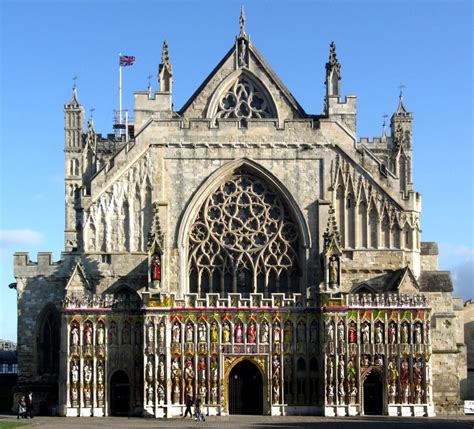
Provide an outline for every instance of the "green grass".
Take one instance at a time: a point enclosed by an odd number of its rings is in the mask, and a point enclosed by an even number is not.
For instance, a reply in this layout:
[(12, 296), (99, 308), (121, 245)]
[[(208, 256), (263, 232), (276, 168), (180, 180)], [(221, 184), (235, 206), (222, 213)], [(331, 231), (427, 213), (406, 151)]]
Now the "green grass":
[(28, 425), (30, 423), (24, 422), (0, 422), (0, 429), (7, 429), (16, 428)]

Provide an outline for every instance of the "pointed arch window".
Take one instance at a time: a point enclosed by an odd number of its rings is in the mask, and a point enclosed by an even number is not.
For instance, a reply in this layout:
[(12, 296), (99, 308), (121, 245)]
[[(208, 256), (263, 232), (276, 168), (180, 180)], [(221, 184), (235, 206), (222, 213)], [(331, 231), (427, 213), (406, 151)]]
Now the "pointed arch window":
[(241, 74), (239, 77), (220, 97), (217, 104), (217, 109), (213, 119), (224, 118), (233, 118), (241, 120), (254, 119), (276, 118), (274, 105), (266, 90), (249, 77)]
[(40, 375), (45, 374), (59, 374), (59, 358), (60, 342), (59, 313), (53, 308), (48, 308), (43, 317), (40, 323), (39, 328), (37, 341), (38, 371)]
[(206, 199), (192, 225), (189, 240), (189, 262), (190, 292), (203, 295), (207, 292), (221, 293), (238, 292), (247, 295), (254, 292), (268, 293), (277, 292), (299, 292), (299, 258), (300, 236), (297, 225), (292, 218), (289, 209), (281, 198), (268, 184), (242, 167), (223, 183)]

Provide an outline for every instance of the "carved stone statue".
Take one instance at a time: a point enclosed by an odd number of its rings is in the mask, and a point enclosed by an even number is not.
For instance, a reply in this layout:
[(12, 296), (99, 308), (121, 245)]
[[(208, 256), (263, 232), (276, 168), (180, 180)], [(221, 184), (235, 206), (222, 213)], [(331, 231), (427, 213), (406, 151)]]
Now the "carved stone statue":
[(78, 328), (76, 324), (75, 323), (72, 327), (71, 332), (71, 344), (75, 346), (79, 345), (79, 332)]
[(172, 338), (174, 343), (180, 343), (181, 329), (179, 322), (176, 321), (173, 325), (172, 332)]
[(97, 344), (100, 345), (104, 345), (105, 339), (105, 332), (104, 328), (102, 324), (99, 324), (97, 331)]
[(378, 344), (382, 344), (383, 342), (383, 326), (381, 322), (380, 322), (376, 324), (375, 331), (375, 343)]
[(275, 322), (273, 328), (273, 337), (274, 343), (280, 343), (281, 341), (281, 329), (280, 324), (279, 322)]
[(154, 255), (151, 260), (151, 280), (156, 281), (160, 282), (161, 280), (161, 259), (159, 255)]
[(277, 354), (275, 354), (273, 355), (272, 366), (272, 377), (273, 383), (279, 383), (280, 377), (280, 362), (279, 358)]
[(361, 329), (362, 335), (362, 343), (365, 344), (369, 344), (370, 342), (370, 326), (368, 322), (364, 322), (362, 325)]
[(230, 341), (230, 327), (228, 322), (227, 321), (223, 323), (222, 330), (222, 342), (225, 343), (229, 343)]
[(188, 342), (193, 342), (194, 340), (194, 328), (192, 323), (190, 322), (189, 321), (186, 325), (185, 336), (185, 341)]
[(327, 343), (332, 343), (334, 340), (334, 327), (332, 322), (329, 322), (326, 329), (326, 339)]
[(205, 380), (206, 378), (206, 363), (205, 358), (201, 356), (199, 359), (198, 366), (197, 364), (198, 372), (198, 376), (201, 381)]
[(328, 268), (329, 272), (329, 285), (333, 287), (338, 285), (339, 283), (339, 261), (336, 255), (332, 255), (329, 260)]
[(414, 339), (415, 344), (422, 344), (422, 328), (421, 323), (416, 323), (414, 327)]
[(392, 321), (389, 325), (388, 335), (390, 344), (396, 344), (397, 338), (397, 331), (396, 324), (393, 322)]
[(349, 339), (349, 343), (356, 343), (357, 341), (357, 333), (356, 326), (354, 322), (351, 322), (349, 326), (349, 333), (348, 335)]
[(237, 322), (235, 325), (234, 332), (234, 339), (235, 343), (242, 343), (243, 341), (243, 327), (241, 322)]
[(269, 326), (267, 321), (265, 319), (262, 323), (261, 328), (261, 340), (260, 338), (261, 343), (268, 343), (269, 339)]
[(218, 330), (217, 323), (214, 321), (212, 321), (210, 329), (210, 337), (211, 343), (217, 343), (218, 341)]
[(250, 321), (247, 328), (247, 343), (248, 343), (252, 344), (256, 342), (256, 326), (255, 322), (251, 321)]
[(206, 336), (206, 327), (203, 321), (198, 324), (198, 341), (201, 342), (205, 342), (207, 341)]
[(401, 343), (404, 344), (408, 344), (409, 342), (409, 331), (408, 324), (409, 323), (405, 322), (402, 324), (401, 335)]

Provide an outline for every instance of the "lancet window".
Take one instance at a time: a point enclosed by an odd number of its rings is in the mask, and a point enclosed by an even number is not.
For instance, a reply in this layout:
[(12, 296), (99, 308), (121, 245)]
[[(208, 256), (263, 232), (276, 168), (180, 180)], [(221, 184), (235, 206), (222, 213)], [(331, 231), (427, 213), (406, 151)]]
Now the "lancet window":
[(299, 291), (299, 245), (300, 235), (287, 207), (278, 194), (259, 178), (242, 168), (237, 171), (211, 194), (206, 200), (192, 226), (189, 241), (189, 258), (190, 292), (203, 294), (208, 292), (221, 293), (231, 292), (250, 293), (295, 292)]

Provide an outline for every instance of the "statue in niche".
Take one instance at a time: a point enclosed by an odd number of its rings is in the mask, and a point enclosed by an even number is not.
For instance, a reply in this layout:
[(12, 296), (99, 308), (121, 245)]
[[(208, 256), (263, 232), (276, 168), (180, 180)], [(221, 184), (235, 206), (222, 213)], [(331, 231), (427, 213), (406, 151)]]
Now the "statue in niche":
[(413, 367), (413, 375), (415, 384), (420, 384), (422, 383), (423, 375), (423, 365), (422, 358), (418, 358), (417, 360), (416, 358)]
[(345, 404), (345, 392), (344, 385), (342, 381), (340, 381), (338, 389), (339, 399), (339, 403), (341, 404)]
[(189, 321), (186, 325), (185, 334), (185, 341), (188, 342), (193, 342), (194, 340), (194, 328), (192, 323), (190, 322)]
[(77, 325), (75, 324), (74, 323), (71, 329), (71, 344), (75, 346), (79, 345), (79, 330)]
[(152, 256), (151, 261), (151, 278), (153, 282), (161, 282), (161, 259), (160, 255), (156, 254)]
[(302, 321), (301, 320), (298, 324), (297, 329), (297, 339), (298, 343), (302, 343), (302, 344), (306, 343), (306, 324)]
[(362, 343), (365, 344), (369, 344), (370, 342), (370, 326), (368, 322), (364, 322), (362, 325), (361, 329), (362, 333)]
[(165, 357), (164, 355), (160, 355), (159, 359), (158, 370), (158, 376), (159, 380), (163, 381), (165, 378)]
[(406, 384), (402, 389), (402, 400), (404, 404), (405, 404), (409, 403), (410, 393), (410, 389), (408, 384)]
[(149, 385), (147, 389), (147, 403), (148, 405), (152, 405), (153, 403), (153, 389), (152, 385)]
[(161, 344), (165, 343), (166, 336), (166, 332), (165, 325), (163, 321), (161, 321), (159, 325), (159, 341)]
[(256, 325), (254, 321), (250, 321), (247, 328), (247, 343), (253, 344), (256, 343)]
[(153, 380), (153, 366), (151, 360), (152, 360), (151, 356), (150, 356), (148, 361), (146, 365), (146, 372), (148, 382)]
[(275, 354), (274, 356), (273, 354), (272, 367), (272, 377), (273, 383), (279, 383), (280, 375), (280, 362), (279, 358), (277, 354)]
[(78, 362), (74, 360), (72, 363), (71, 372), (71, 380), (73, 384), (74, 384), (78, 383), (79, 379), (79, 368), (77, 363)]
[(397, 390), (395, 382), (389, 385), (389, 401), (391, 404), (395, 404), (396, 402)]
[(355, 358), (353, 357), (352, 356), (348, 362), (347, 369), (347, 375), (348, 379), (351, 384), (355, 383), (356, 375), (357, 374), (355, 366)]
[(409, 323), (405, 322), (402, 324), (401, 335), (401, 343), (404, 344), (408, 344), (409, 342), (409, 331), (408, 324)]
[(97, 365), (97, 380), (99, 384), (103, 384), (104, 380), (104, 369), (103, 365), (101, 361), (99, 361)]
[(211, 323), (210, 330), (210, 339), (211, 343), (217, 343), (218, 341), (218, 328), (217, 324), (215, 320), (214, 319)]
[(86, 322), (84, 329), (84, 342), (87, 346), (88, 345), (92, 344), (92, 326), (90, 322)]
[(175, 358), (172, 360), (171, 369), (171, 377), (173, 381), (179, 384), (179, 380), (181, 376), (181, 371), (179, 363), (179, 358)]
[(415, 344), (422, 344), (422, 328), (421, 323), (416, 323), (414, 329), (414, 339)]
[(181, 328), (179, 322), (177, 321), (173, 324), (172, 331), (172, 339), (174, 343), (180, 343)]
[(193, 367), (193, 363), (192, 358), (188, 357), (185, 362), (185, 379), (188, 385), (189, 384), (190, 384), (194, 378), (195, 374)]
[(333, 385), (329, 385), (328, 388), (328, 404), (330, 404), (330, 405), (334, 403), (334, 387)]
[(122, 344), (126, 344), (124, 345), (130, 344), (130, 327), (128, 323), (126, 323), (123, 328), (122, 333)]
[(354, 383), (354, 385), (351, 388), (351, 390), (349, 396), (350, 404), (355, 404), (356, 402), (358, 390)]
[(355, 344), (356, 342), (357, 344), (357, 332), (356, 325), (354, 322), (350, 322), (349, 327), (348, 338), (349, 336), (349, 343)]
[(388, 369), (390, 382), (394, 385), (396, 384), (398, 377), (398, 373), (396, 365), (395, 359), (391, 359), (388, 365)]
[(239, 45), (239, 52), (238, 61), (239, 67), (242, 67), (246, 65), (246, 43), (244, 39), (241, 39)]
[(114, 345), (118, 344), (117, 343), (117, 327), (115, 322), (112, 322), (111, 324), (108, 332), (109, 336), (109, 344)]
[(227, 321), (226, 320), (223, 324), (222, 331), (222, 342), (225, 343), (229, 343), (231, 334), (229, 322)]
[(77, 405), (78, 397), (78, 391), (77, 386), (74, 385), (71, 390), (71, 400), (73, 404), (73, 405)]
[(416, 384), (415, 387), (415, 402), (416, 404), (420, 404), (422, 401), (423, 391), (420, 384)]
[(275, 404), (279, 404), (280, 400), (280, 387), (278, 383), (279, 382), (277, 382), (273, 384), (273, 403)]
[(101, 384), (101, 386), (98, 386), (97, 391), (97, 397), (100, 404), (102, 404), (104, 399), (104, 388)]
[(237, 322), (236, 322), (234, 330), (234, 339), (235, 343), (242, 343), (243, 341), (243, 326), (241, 322), (239, 321)]
[(218, 380), (218, 364), (217, 359), (216, 357), (212, 357), (211, 360), (210, 369), (211, 379), (215, 384)]
[(84, 365), (84, 380), (85, 384), (90, 384), (92, 380), (92, 369), (90, 365), (90, 362), (86, 361)]
[(339, 359), (338, 366), (338, 375), (340, 380), (344, 379), (345, 373), (345, 368), (344, 355), (341, 355)]
[(383, 360), (382, 355), (378, 354), (376, 354), (374, 360), (374, 364), (377, 366), (383, 366)]
[(175, 381), (173, 385), (173, 402), (174, 404), (178, 404), (180, 401), (180, 386), (178, 381)]
[(332, 322), (329, 322), (326, 329), (326, 342), (328, 343), (332, 343), (334, 340), (334, 327)]
[(329, 275), (329, 285), (333, 287), (339, 285), (339, 258), (334, 254), (330, 257), (328, 265)]
[(431, 344), (431, 324), (430, 320), (427, 320), (426, 323), (426, 340), (427, 344)]
[(381, 322), (379, 322), (376, 324), (375, 331), (375, 343), (378, 344), (382, 344), (383, 342), (383, 326)]
[(362, 354), (361, 362), (361, 366), (369, 366), (370, 364), (370, 362), (369, 355), (365, 354), (363, 356)]
[(388, 335), (389, 337), (389, 343), (392, 344), (396, 344), (397, 336), (397, 331), (396, 324), (393, 322), (392, 321), (389, 325)]
[(276, 321), (274, 324), (273, 331), (273, 337), (274, 343), (280, 343), (281, 341), (281, 330), (280, 323)]
[(102, 324), (99, 324), (97, 331), (97, 344), (100, 345), (104, 345), (105, 339), (105, 332), (104, 328)]
[(339, 347), (341, 347), (344, 345), (345, 339), (345, 327), (343, 322), (341, 320), (338, 324), (337, 328), (338, 334), (338, 339)]
[(200, 322), (198, 325), (198, 341), (201, 342), (205, 342), (207, 341), (206, 334), (206, 327), (204, 322)]
[(198, 372), (198, 376), (201, 381), (205, 380), (206, 378), (206, 362), (204, 357), (202, 355), (199, 359), (198, 366), (197, 364)]
[(260, 342), (263, 343), (268, 343), (269, 339), (269, 325), (267, 321), (265, 319), (262, 323), (261, 328), (261, 338)]
[(202, 402), (205, 403), (206, 401), (207, 393), (207, 389), (205, 383), (202, 383), (199, 388), (199, 392)]
[(91, 397), (91, 391), (89, 387), (90, 386), (85, 386), (83, 391), (84, 393), (84, 399), (86, 406), (89, 405), (90, 405)]
[(218, 400), (218, 390), (217, 386), (213, 386), (211, 389), (211, 402), (213, 405), (217, 404)]
[(159, 404), (163, 404), (165, 400), (165, 391), (164, 387), (162, 383), (161, 382), (158, 386), (158, 398)]
[(328, 356), (330, 357), (327, 357), (327, 379), (330, 384), (333, 381), (334, 377), (334, 365), (332, 357)]
[(150, 323), (147, 328), (147, 337), (148, 345), (153, 345), (154, 341), (154, 329), (153, 324)]

